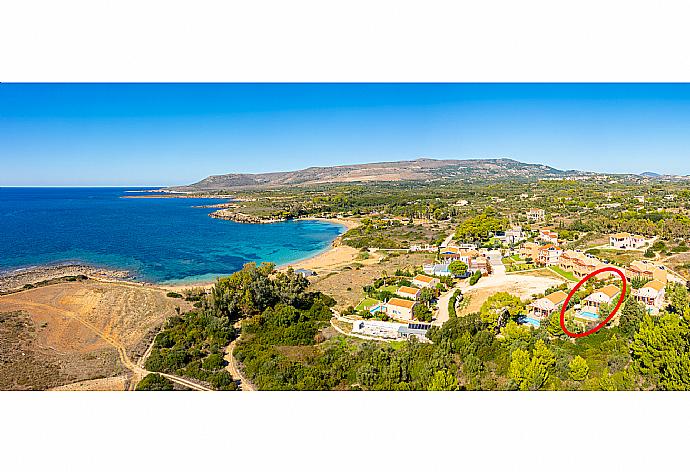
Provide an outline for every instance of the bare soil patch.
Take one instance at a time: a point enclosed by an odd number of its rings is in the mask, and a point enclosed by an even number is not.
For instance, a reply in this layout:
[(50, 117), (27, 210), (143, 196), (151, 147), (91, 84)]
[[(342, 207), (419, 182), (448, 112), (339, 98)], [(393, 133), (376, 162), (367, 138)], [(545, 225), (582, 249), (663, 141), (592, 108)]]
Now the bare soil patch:
[[(167, 318), (175, 314), (178, 306), (183, 312), (191, 307), (186, 301), (166, 297), (165, 292), (155, 288), (124, 284), (99, 282), (90, 280), (83, 282), (55, 284), (0, 297), (0, 313), (13, 313), (8, 319), (13, 321), (5, 326), (7, 333), (0, 342), (0, 355), (4, 361), (0, 369), (0, 387), (6, 389), (46, 389), (89, 380), (110, 378), (128, 373), (115, 346), (125, 350), (130, 358), (136, 359), (145, 352), (153, 334)], [(120, 387), (121, 383), (110, 381), (109, 386)], [(21, 381), (15, 380), (21, 371)], [(18, 344), (6, 340), (17, 339)]]
[(463, 295), (471, 297), (468, 304), (463, 307), (459, 314), (461, 316), (478, 311), (486, 300), (492, 295), (499, 292), (506, 292), (519, 297), (524, 300), (531, 298), (534, 295), (540, 295), (548, 288), (562, 284), (564, 280), (548, 270), (540, 270), (532, 272), (520, 274), (510, 274), (503, 276), (491, 276), (481, 278), (475, 286), (470, 286), (461, 288)]
[(341, 269), (328, 274), (318, 276), (312, 282), (313, 290), (322, 292), (334, 298), (337, 302), (336, 309), (342, 310), (349, 306), (355, 306), (364, 296), (363, 287), (370, 284), (385, 273), (392, 276), (397, 269), (404, 269), (422, 265), (423, 261), (431, 257), (427, 254), (414, 253), (408, 254), (404, 253), (399, 255), (384, 257), (382, 261), (378, 259), (363, 261), (368, 263), (360, 266), (353, 263)]

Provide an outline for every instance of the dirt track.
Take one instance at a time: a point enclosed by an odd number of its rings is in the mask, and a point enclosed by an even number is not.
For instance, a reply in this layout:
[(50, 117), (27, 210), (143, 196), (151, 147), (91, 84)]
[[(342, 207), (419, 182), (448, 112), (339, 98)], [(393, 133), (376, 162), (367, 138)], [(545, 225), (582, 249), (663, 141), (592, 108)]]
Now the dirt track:
[[(166, 297), (165, 292), (158, 289), (122, 284), (89, 281), (51, 285), (0, 297), (0, 313), (13, 313), (17, 335), (27, 332), (26, 341), (20, 346), (1, 346), (8, 352), (0, 352), (1, 356), (13, 363), (21, 362), (24, 374), (20, 383), (11, 380), (12, 371), (0, 370), (0, 381), (4, 388), (22, 389), (53, 388), (68, 384), (75, 389), (82, 381), (119, 376), (126, 372), (128, 378), (127, 387), (131, 389), (145, 372), (131, 360), (144, 353), (149, 344), (150, 335), (170, 316), (175, 314), (175, 308), (179, 306), (186, 310), (186, 302)], [(45, 379), (45, 362), (55, 367), (49, 380)], [(124, 386), (121, 381), (107, 383), (113, 387)], [(22, 313), (28, 315), (27, 319), (20, 318)]]

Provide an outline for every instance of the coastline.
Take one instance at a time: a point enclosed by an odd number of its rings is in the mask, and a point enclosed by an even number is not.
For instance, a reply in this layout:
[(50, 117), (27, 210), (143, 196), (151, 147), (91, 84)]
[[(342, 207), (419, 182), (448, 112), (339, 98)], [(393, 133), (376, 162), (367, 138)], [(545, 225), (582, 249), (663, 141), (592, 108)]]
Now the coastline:
[[(215, 278), (196, 282), (184, 282), (177, 284), (168, 282), (156, 283), (136, 280), (133, 274), (126, 270), (92, 265), (78, 262), (67, 262), (63, 263), (52, 263), (22, 268), (0, 271), (0, 295), (20, 291), (35, 285), (48, 283), (66, 278), (85, 276), (94, 280), (110, 283), (120, 283), (157, 288), (170, 291), (178, 291), (202, 288), (206, 290), (215, 284)], [(348, 230), (360, 225), (359, 220), (344, 218), (304, 217), (294, 221), (304, 220), (321, 221), (339, 225), (345, 228), (342, 234), (334, 239), (330, 246), (314, 255), (277, 266), (277, 270), (285, 270), (289, 267), (296, 269), (322, 270), (352, 262), (358, 253), (356, 249), (341, 244), (342, 235)]]
[(288, 268), (310, 270), (314, 271), (318, 274), (322, 271), (328, 271), (336, 269), (344, 265), (354, 262), (360, 250), (342, 244), (342, 236), (348, 231), (361, 225), (361, 221), (351, 218), (334, 218), (306, 217), (299, 220), (322, 221), (342, 225), (346, 230), (332, 242), (330, 247), (312, 256), (285, 264), (279, 265), (278, 270), (287, 270)]
[(112, 283), (125, 283), (139, 285), (145, 285), (144, 283), (135, 281), (131, 273), (126, 270), (108, 268), (80, 263), (55, 263), (15, 269), (11, 269), (0, 272), (0, 295), (8, 294), (30, 288), (36, 285), (64, 279), (85, 276), (93, 280)]

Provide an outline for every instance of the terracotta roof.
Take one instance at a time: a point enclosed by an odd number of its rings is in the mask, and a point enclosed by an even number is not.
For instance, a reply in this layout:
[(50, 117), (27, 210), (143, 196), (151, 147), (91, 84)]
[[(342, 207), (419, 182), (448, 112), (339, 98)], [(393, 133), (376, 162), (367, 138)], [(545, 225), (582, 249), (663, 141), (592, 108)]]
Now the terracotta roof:
[(564, 302), (567, 297), (567, 294), (562, 291), (556, 291), (544, 297), (556, 305), (560, 304), (560, 303)]
[(409, 294), (414, 295), (418, 294), (420, 291), (420, 289), (414, 288), (412, 287), (402, 286), (397, 290), (400, 292)]
[(405, 308), (410, 309), (414, 306), (416, 302), (411, 300), (405, 300), (397, 298), (391, 298), (386, 304)]
[(662, 282), (657, 280), (652, 280), (644, 285), (643, 288), (650, 288), (656, 290), (657, 292), (664, 288), (665, 286), (666, 285)]
[(419, 275), (415, 276), (413, 280), (414, 280), (426, 283), (430, 283), (435, 278), (424, 275)]
[(548, 244), (539, 248), (540, 251), (545, 250), (549, 250), (552, 248), (555, 250), (561, 250), (561, 248), (552, 244)]
[(625, 232), (619, 232), (621, 233), (616, 233), (612, 235), (611, 236), (617, 239), (623, 239), (627, 238), (631, 236), (629, 233)]
[(608, 285), (598, 290), (597, 291), (602, 293), (606, 295), (610, 298), (612, 298), (620, 292), (620, 288), (617, 287), (613, 285)]

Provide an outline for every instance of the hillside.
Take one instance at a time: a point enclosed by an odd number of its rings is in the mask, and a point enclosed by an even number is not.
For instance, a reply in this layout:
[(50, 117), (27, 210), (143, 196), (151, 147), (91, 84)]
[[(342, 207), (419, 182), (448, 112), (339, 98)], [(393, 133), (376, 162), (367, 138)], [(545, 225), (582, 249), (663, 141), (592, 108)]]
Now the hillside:
[(580, 174), (576, 171), (561, 171), (545, 165), (523, 163), (510, 159), (495, 159), (439, 160), (429, 159), (324, 167), (312, 167), (302, 170), (257, 174), (228, 174), (211, 176), (196, 183), (186, 186), (169, 188), (178, 191), (202, 191), (227, 189), (273, 187), (330, 183), (365, 182), (424, 181), (463, 180), (474, 181), (478, 180), (531, 179), (554, 178)]

